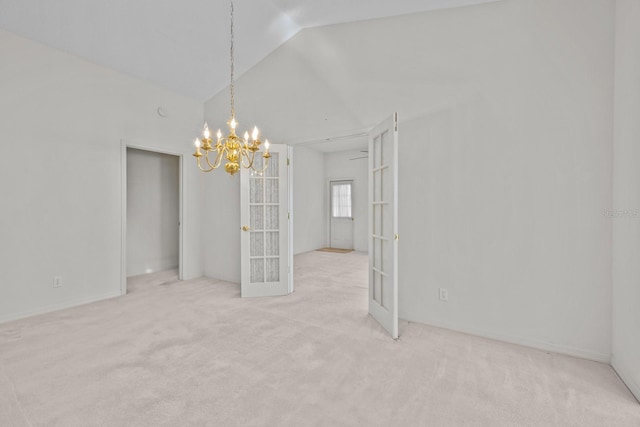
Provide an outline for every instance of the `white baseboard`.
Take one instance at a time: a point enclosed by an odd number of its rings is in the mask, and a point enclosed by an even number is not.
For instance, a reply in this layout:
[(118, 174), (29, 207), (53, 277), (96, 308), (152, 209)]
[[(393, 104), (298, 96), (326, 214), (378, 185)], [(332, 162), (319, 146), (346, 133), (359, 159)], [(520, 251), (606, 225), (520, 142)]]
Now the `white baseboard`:
[(70, 299), (62, 302), (16, 313), (12, 313), (0, 315), (0, 323), (3, 323), (34, 316), (51, 312), (65, 309), (87, 304), (120, 296), (123, 294), (118, 290), (112, 292), (90, 297)]
[(611, 362), (613, 368), (638, 401), (640, 403), (640, 386), (632, 377), (629, 373), (630, 371), (621, 361), (613, 356)]
[[(505, 334), (491, 332), (483, 330), (450, 324), (444, 322), (430, 321), (425, 322), (415, 321), (417, 323), (424, 323), (433, 326), (482, 337), (524, 346), (536, 349), (580, 358), (610, 364), (611, 362), (611, 355), (582, 349), (569, 346), (560, 345), (523, 337), (513, 336)], [(407, 320), (414, 322), (414, 320)]]

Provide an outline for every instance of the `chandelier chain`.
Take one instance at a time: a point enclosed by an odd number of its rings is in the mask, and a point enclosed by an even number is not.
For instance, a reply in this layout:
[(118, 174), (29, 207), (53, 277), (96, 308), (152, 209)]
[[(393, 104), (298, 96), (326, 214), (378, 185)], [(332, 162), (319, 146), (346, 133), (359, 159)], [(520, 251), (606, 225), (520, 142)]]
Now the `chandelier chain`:
[[(216, 139), (213, 139), (207, 123), (205, 122), (203, 130), (203, 138), (195, 140), (195, 151), (193, 155), (196, 159), (198, 168), (204, 172), (210, 172), (218, 168), (225, 159), (224, 170), (231, 175), (235, 174), (242, 168), (250, 169), (254, 172), (261, 174), (267, 170), (271, 156), (269, 152), (269, 141), (264, 139), (264, 152), (259, 152), (262, 142), (259, 138), (259, 130), (255, 126), (250, 137), (248, 132), (238, 135), (236, 133), (237, 122), (235, 116), (235, 98), (234, 27), (234, 0), (229, 0), (230, 6), (230, 98), (231, 116), (227, 124), (229, 128), (228, 136), (224, 137), (220, 128), (216, 134)], [(253, 163), (258, 152), (262, 161), (258, 163)], [(202, 165), (202, 159), (206, 164)]]
[(235, 99), (234, 76), (234, 5), (232, 0), (230, 2), (230, 97), (231, 113), (231, 117), (234, 118), (235, 116)]

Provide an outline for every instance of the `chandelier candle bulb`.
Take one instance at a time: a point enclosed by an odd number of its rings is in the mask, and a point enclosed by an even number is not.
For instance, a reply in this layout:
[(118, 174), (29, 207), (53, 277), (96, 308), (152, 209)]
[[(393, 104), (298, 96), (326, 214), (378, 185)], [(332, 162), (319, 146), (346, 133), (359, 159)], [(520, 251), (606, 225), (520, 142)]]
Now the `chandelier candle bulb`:
[(253, 141), (257, 141), (259, 132), (257, 126), (255, 126), (252, 133), (252, 137)]
[(201, 141), (200, 140), (196, 138), (195, 142), (194, 140), (195, 147), (195, 151), (193, 155), (195, 157), (199, 159), (201, 156), (202, 158), (202, 154), (200, 150), (201, 145)]

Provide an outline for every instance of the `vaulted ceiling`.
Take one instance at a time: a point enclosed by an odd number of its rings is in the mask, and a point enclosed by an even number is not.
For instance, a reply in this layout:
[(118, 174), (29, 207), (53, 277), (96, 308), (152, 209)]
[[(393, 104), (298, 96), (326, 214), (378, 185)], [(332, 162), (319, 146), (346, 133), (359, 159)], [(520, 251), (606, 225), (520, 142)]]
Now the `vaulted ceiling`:
[[(225, 0), (107, 0), (0, 0), (0, 28), (82, 57), (96, 63), (145, 80), (183, 95), (205, 101), (229, 84), (229, 3)], [(495, 0), (259, 0), (235, 0), (236, 47), (236, 67), (238, 76), (248, 70), (303, 28), (366, 20), (425, 11), (490, 2)]]

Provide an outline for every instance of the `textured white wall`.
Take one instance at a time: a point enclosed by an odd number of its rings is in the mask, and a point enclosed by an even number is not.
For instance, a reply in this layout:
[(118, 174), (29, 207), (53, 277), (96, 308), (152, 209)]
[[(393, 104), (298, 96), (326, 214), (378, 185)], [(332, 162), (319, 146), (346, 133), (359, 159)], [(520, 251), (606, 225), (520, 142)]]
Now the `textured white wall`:
[[(358, 150), (350, 150), (346, 151), (341, 151), (325, 154), (325, 180), (324, 197), (327, 199), (324, 214), (329, 222), (329, 181), (343, 179), (353, 179), (353, 206), (354, 250), (359, 251), (368, 252), (368, 246), (367, 234), (368, 224), (368, 158), (353, 160), (349, 159), (368, 155)], [(327, 233), (325, 239), (328, 243), (329, 236)]]
[[(0, 192), (3, 198), (3, 208), (0, 212), (0, 285), (0, 321), (117, 295), (120, 291), (121, 263), (121, 240), (122, 140), (137, 141), (189, 155), (192, 148), (189, 144), (203, 117), (202, 104), (37, 43), (0, 31), (0, 118)], [(199, 232), (199, 175), (195, 171), (185, 174), (187, 214), (184, 231), (188, 242), (185, 248), (185, 278), (198, 277), (202, 272)], [(170, 114), (163, 120), (155, 111), (163, 105)], [(62, 276), (62, 287), (53, 289), (53, 276)]]
[(640, 166), (640, 2), (633, 0), (617, 0), (616, 24), (615, 98), (614, 181), (613, 204), (610, 214), (613, 225), (613, 335), (612, 364), (636, 396), (640, 400)]
[(293, 250), (295, 254), (311, 251), (326, 246), (326, 235), (327, 219), (325, 213), (326, 200), (324, 196), (325, 180), (324, 172), (325, 154), (306, 147), (296, 147), (293, 151), (293, 217), (294, 235)]
[(129, 276), (165, 270), (178, 267), (179, 255), (179, 157), (160, 153), (129, 148), (127, 154), (127, 265), (126, 274)]

